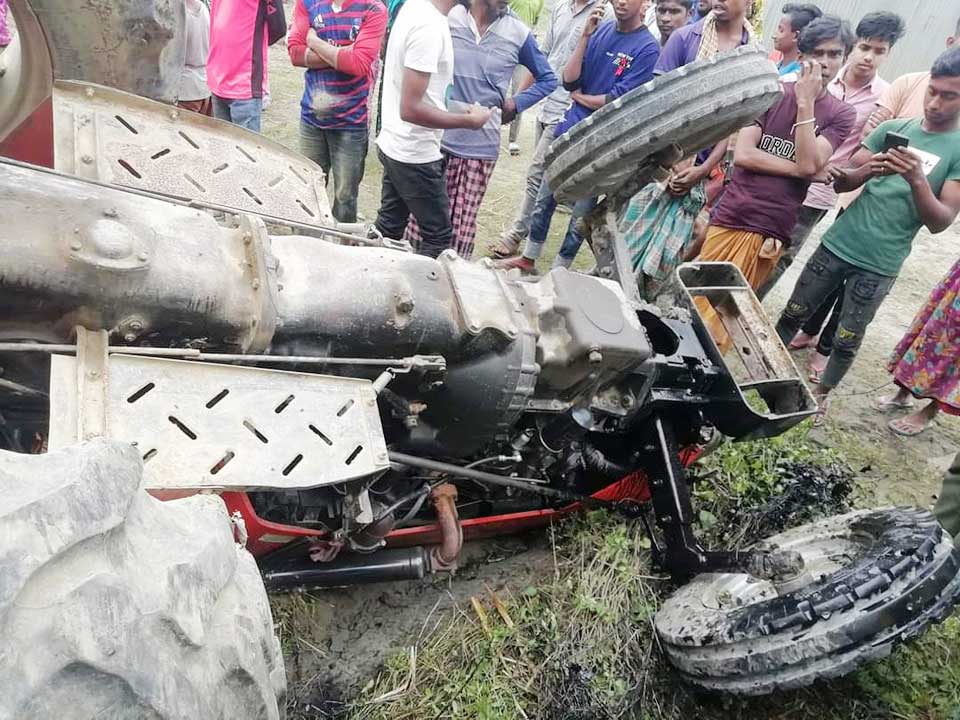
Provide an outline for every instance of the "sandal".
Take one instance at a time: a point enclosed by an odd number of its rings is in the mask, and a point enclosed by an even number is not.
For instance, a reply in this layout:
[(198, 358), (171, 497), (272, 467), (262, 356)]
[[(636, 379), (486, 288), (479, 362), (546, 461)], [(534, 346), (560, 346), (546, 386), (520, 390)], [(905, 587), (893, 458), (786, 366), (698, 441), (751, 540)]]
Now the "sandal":
[(831, 400), (829, 395), (815, 395), (818, 405), (817, 411), (813, 417), (813, 427), (817, 428), (821, 427), (825, 424), (828, 411), (831, 404)]
[(507, 238), (501, 237), (488, 251), (491, 256), (497, 259), (503, 259), (512, 257), (518, 254), (520, 246), (520, 241)]
[(896, 395), (893, 396), (881, 397), (876, 398), (872, 405), (873, 409), (882, 412), (889, 412), (899, 410), (911, 409), (914, 405), (912, 398), (905, 401), (896, 401)]
[(494, 266), (497, 269), (504, 270), (519, 269), (523, 275), (537, 275), (535, 262), (521, 255), (517, 255), (512, 257), (502, 259), (495, 261)]
[(824, 371), (820, 370), (816, 368), (809, 368), (808, 380), (813, 383), (819, 385), (821, 381), (822, 377)]
[(919, 426), (911, 424), (907, 425), (904, 422), (907, 418), (900, 418), (889, 421), (888, 428), (894, 433), (902, 437), (913, 437), (921, 434), (934, 424), (935, 420), (932, 418)]
[(819, 336), (814, 336), (814, 337), (803, 335), (808, 339), (804, 340), (800, 340), (799, 338), (802, 333), (798, 332), (788, 345), (788, 349), (793, 350), (799, 350), (814, 346), (818, 343)]

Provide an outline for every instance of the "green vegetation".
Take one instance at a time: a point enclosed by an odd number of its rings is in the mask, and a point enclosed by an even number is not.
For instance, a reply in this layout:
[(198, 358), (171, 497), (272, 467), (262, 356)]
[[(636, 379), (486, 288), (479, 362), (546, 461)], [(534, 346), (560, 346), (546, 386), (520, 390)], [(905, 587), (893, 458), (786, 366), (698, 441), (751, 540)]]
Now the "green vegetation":
[[(659, 652), (651, 622), (662, 598), (671, 591), (671, 582), (651, 568), (649, 543), (640, 524), (629, 525), (601, 511), (568, 520), (553, 529), (554, 573), (551, 581), (504, 598), (489, 592), (458, 608), (416, 647), (396, 655), (354, 703), (348, 716), (356, 720), (404, 720), (550, 718), (567, 720), (617, 718), (792, 718), (829, 719), (918, 718), (932, 720), (960, 720), (960, 618), (955, 617), (890, 659), (841, 680), (767, 698), (745, 699), (699, 694), (678, 682)], [(747, 542), (821, 515), (842, 510), (853, 487), (834, 454), (811, 442), (802, 428), (774, 440), (725, 445), (703, 462), (695, 492), (703, 535), (710, 544)], [(810, 490), (813, 476), (822, 481)]]

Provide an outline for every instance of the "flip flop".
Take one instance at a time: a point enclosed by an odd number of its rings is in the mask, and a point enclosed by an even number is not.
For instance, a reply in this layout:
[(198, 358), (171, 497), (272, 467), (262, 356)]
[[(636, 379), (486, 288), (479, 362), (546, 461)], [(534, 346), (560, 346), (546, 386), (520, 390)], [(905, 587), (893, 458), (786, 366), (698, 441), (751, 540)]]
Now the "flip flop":
[(934, 424), (934, 419), (932, 419), (920, 426), (910, 426), (909, 428), (903, 429), (896, 426), (905, 419), (903, 418), (891, 420), (888, 424), (888, 428), (897, 435), (903, 437), (913, 437), (921, 434)]
[(820, 396), (815, 396), (818, 403), (818, 409), (813, 418), (813, 427), (818, 428), (824, 425), (826, 421), (826, 417), (831, 404), (831, 400), (829, 395), (822, 395)]
[(795, 338), (788, 343), (788, 349), (793, 350), (799, 350), (811, 347), (817, 344), (818, 340), (818, 336), (810, 339), (806, 341), (801, 342), (797, 342)]
[(809, 368), (808, 379), (813, 383), (818, 384), (821, 382), (822, 376), (824, 371), (813, 368)]
[(878, 397), (872, 404), (872, 408), (880, 412), (889, 412), (899, 410), (904, 410), (912, 408), (914, 405), (913, 399), (908, 399), (907, 401), (899, 402), (891, 398)]

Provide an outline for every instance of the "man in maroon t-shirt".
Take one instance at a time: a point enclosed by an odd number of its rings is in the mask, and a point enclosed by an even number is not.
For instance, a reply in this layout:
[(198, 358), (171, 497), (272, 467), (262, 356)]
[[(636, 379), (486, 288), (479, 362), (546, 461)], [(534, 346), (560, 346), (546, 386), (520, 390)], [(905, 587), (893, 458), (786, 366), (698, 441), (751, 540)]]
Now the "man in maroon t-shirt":
[(711, 216), (710, 226), (699, 259), (703, 261), (725, 261), (737, 264), (754, 289), (760, 286), (772, 270), (790, 239), (797, 215), (812, 180), (833, 181), (823, 175), (832, 154), (852, 130), (856, 121), (856, 110), (827, 92), (827, 84), (837, 73), (854, 43), (853, 33), (845, 22), (833, 16), (824, 16), (808, 24), (799, 38), (801, 75), (797, 82), (784, 84), (784, 97), (751, 126), (739, 132), (735, 153), (733, 178)]

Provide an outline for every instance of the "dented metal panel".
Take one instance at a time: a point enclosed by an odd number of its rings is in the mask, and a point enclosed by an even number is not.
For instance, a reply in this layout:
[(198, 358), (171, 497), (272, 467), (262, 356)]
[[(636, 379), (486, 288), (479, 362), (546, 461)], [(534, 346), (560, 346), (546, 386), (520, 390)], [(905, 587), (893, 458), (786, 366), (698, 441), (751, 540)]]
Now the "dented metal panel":
[(70, 174), (113, 184), (316, 226), (336, 225), (326, 196), (324, 174), (318, 165), (266, 137), (221, 121), (105, 87), (73, 82), (56, 82), (54, 92), (56, 168)]

